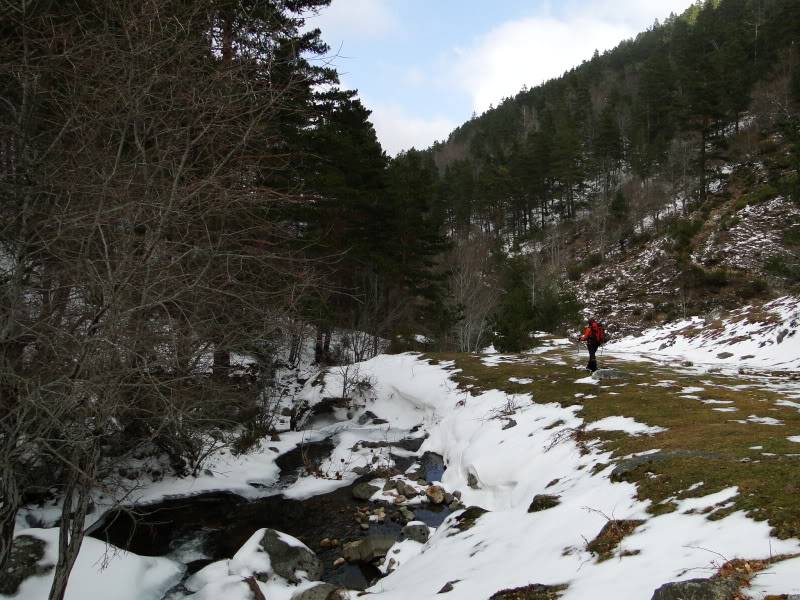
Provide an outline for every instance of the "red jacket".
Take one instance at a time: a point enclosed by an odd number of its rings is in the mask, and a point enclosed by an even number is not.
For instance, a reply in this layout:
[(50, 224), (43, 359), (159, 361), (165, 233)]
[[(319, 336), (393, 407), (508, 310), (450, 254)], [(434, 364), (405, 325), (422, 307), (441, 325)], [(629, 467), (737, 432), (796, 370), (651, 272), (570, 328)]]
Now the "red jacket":
[(599, 345), (604, 342), (604, 334), (602, 326), (597, 321), (593, 321), (584, 329), (580, 340), (588, 342), (588, 341), (592, 340)]

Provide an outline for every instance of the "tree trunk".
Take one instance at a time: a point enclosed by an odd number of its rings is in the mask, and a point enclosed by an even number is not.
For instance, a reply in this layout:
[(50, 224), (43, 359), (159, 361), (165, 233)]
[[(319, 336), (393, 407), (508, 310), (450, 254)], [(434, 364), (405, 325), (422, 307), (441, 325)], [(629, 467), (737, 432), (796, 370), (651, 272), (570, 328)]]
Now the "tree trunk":
[(94, 449), (87, 453), (82, 460), (78, 459), (72, 468), (76, 470), (66, 488), (59, 531), (59, 553), (48, 600), (64, 600), (65, 593), (70, 575), (83, 541), (85, 518), (88, 511), (91, 491), (98, 454)]
[(221, 51), (223, 64), (226, 68), (231, 65), (233, 56), (233, 16), (230, 12), (226, 11), (221, 14), (222, 28), (222, 47)]
[(314, 364), (322, 364), (324, 360), (323, 337), (323, 329), (318, 326), (316, 330), (315, 343), (315, 353)]
[(324, 332), (323, 351), (323, 359), (326, 364), (331, 364), (331, 355), (330, 348), (332, 335), (332, 331), (330, 328), (326, 328)]
[(11, 550), (13, 543), (16, 516), (20, 502), (20, 494), (14, 474), (14, 468), (11, 466), (4, 466), (0, 481), (4, 490), (2, 504), (0, 507), (0, 573), (5, 572), (5, 565)]
[(704, 118), (704, 121), (701, 132), (700, 164), (700, 200), (703, 204), (707, 198), (706, 166), (706, 159), (707, 161), (706, 152), (707, 130), (707, 122)]
[(230, 356), (230, 352), (225, 349), (216, 348), (213, 354), (213, 360), (212, 377), (217, 380), (224, 381), (230, 371), (231, 365)]

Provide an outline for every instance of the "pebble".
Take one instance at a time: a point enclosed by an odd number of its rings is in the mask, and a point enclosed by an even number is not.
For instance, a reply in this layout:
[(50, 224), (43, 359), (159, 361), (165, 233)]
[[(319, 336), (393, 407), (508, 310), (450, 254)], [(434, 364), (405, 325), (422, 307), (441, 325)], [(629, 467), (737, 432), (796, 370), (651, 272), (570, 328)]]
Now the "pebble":
[(344, 558), (340, 557), (336, 559), (335, 559), (333, 563), (333, 568), (337, 568), (345, 564), (346, 562)]

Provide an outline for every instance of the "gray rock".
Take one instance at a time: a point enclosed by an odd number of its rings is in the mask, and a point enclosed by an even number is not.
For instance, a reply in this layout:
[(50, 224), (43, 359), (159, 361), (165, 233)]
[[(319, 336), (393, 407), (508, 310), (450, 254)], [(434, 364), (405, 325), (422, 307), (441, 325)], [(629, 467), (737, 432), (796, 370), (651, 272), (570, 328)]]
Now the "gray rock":
[(427, 525), (420, 523), (406, 525), (401, 532), (406, 538), (417, 542), (423, 544), (427, 542), (430, 536), (430, 531)]
[(362, 483), (355, 485), (352, 489), (352, 494), (354, 498), (361, 500), (369, 500), (374, 494), (380, 490), (378, 487), (367, 483)]
[(330, 595), (338, 590), (337, 586), (327, 583), (322, 583), (292, 596), (292, 600), (327, 600)]
[(388, 479), (390, 480), (387, 480), (383, 487), (383, 490), (386, 491), (397, 489), (397, 481), (392, 479)]
[[(292, 583), (299, 583), (299, 578), (295, 575), (296, 571), (305, 571), (308, 579), (312, 581), (321, 579), (324, 569), (322, 563), (312, 551), (305, 547), (292, 545), (282, 540), (278, 532), (267, 528), (260, 543), (261, 548), (269, 555), (272, 567), (275, 572)], [(256, 577), (264, 582), (267, 578), (262, 579), (257, 573)]]
[(24, 580), (30, 577), (45, 574), (53, 569), (53, 565), (39, 565), (39, 561), (44, 557), (46, 544), (43, 540), (27, 535), (21, 535), (14, 538), (10, 554), (6, 563), (3, 575), (0, 579), (0, 594), (11, 596), (15, 594)]
[(623, 378), (627, 375), (624, 372), (616, 369), (604, 368), (606, 369), (599, 369), (593, 373), (592, 377), (598, 380), (619, 379)]
[(507, 422), (503, 425), (502, 430), (507, 430), (516, 426), (517, 426), (517, 422), (513, 419), (509, 418), (505, 418)]
[(364, 425), (373, 420), (377, 418), (377, 415), (368, 410), (360, 416), (357, 421), (359, 425)]
[(343, 556), (349, 562), (370, 562), (378, 558), (385, 556), (388, 551), (396, 540), (394, 536), (388, 535), (374, 535), (352, 542), (348, 543), (343, 546)]
[(399, 512), (401, 516), (406, 522), (415, 520), (416, 516), (414, 512), (404, 506), (399, 508), (398, 512)]
[(461, 581), (459, 580), (453, 580), (448, 582), (436, 593), (439, 594), (444, 594), (453, 591), (455, 584), (459, 583)]
[(415, 498), (418, 494), (417, 489), (403, 480), (397, 480), (396, 488), (399, 494), (408, 498)]
[(688, 581), (668, 583), (658, 588), (654, 593), (651, 600), (733, 600), (739, 589), (739, 583), (735, 580), (724, 578), (713, 578), (709, 579), (693, 579)]
[(468, 473), (467, 482), (468, 486), (473, 489), (479, 489), (479, 483), (477, 477), (472, 473)]
[(611, 480), (618, 482), (623, 480), (626, 476), (639, 467), (643, 465), (652, 464), (675, 458), (700, 458), (715, 459), (719, 457), (718, 455), (701, 451), (681, 450), (673, 450), (671, 451), (666, 451), (634, 457), (618, 462), (611, 474)]

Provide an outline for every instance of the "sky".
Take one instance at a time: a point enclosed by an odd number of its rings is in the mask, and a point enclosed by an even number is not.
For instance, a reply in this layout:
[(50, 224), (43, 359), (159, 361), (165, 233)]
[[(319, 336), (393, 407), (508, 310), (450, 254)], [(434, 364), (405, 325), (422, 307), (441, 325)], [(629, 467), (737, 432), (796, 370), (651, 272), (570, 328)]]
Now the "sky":
[(384, 149), (392, 156), (411, 147), (421, 149), (445, 138), (457, 126), (527, 86), (532, 87), (556, 76), (590, 58), (595, 50), (604, 51), (652, 26), (656, 19), (663, 20), (672, 12), (679, 14), (691, 5), (693, 0), (332, 0), (331, 6), (308, 18), (308, 25), (319, 27), (332, 50), (326, 60), (338, 69), (344, 87), (357, 90), (365, 106), (373, 112), (371, 118)]

